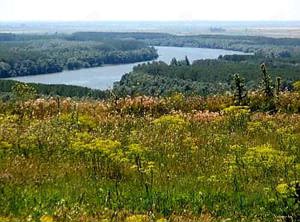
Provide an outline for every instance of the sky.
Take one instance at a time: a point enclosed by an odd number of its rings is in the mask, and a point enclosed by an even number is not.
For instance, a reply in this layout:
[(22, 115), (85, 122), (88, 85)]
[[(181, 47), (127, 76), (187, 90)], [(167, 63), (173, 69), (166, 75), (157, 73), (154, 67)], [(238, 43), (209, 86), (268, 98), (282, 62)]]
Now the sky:
[(225, 21), (260, 21), (265, 20), (269, 21), (280, 20), (300, 20), (300, 0), (179, 0), (84, 0), (0, 0), (0, 21), (124, 21), (178, 21), (182, 20)]

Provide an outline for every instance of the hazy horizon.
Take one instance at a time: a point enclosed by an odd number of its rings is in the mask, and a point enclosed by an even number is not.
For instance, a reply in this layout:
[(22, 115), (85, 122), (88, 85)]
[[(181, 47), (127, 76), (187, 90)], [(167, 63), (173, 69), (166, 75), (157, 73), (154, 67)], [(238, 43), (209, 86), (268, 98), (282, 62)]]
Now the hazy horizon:
[(25, 1), (19, 0), (0, 0), (0, 22), (58, 22), (87, 21), (85, 22), (126, 21), (130, 22), (139, 21), (176, 21), (217, 21), (219, 22), (226, 21), (230, 22), (237, 21), (245, 22), (250, 21), (300, 21), (300, 15), (298, 12), (300, 9), (300, 2), (296, 0), (279, 0), (275, 1), (267, 0), (257, 0), (247, 1), (229, 0), (225, 1), (217, 0), (206, 0), (202, 1), (192, 0), (180, 1), (176, 0), (172, 1), (168, 0), (163, 1), (155, 0), (150, 1), (140, 0), (130, 0), (124, 1), (112, 0), (108, 1), (90, 0), (81, 1), (61, 0), (29, 0)]
[(73, 23), (77, 22), (84, 23), (121, 23), (125, 22), (132, 23), (137, 23), (141, 22), (148, 23), (177, 23), (175, 22), (181, 23), (185, 23), (183, 22), (190, 23), (225, 23), (223, 24), (230, 23), (251, 23), (255, 24), (262, 23), (296, 23), (300, 22), (300, 19), (296, 20), (199, 20), (201, 19), (190, 20), (186, 19), (188, 20), (4, 20), (0, 20), (0, 23), (22, 23), (20, 22), (29, 23)]

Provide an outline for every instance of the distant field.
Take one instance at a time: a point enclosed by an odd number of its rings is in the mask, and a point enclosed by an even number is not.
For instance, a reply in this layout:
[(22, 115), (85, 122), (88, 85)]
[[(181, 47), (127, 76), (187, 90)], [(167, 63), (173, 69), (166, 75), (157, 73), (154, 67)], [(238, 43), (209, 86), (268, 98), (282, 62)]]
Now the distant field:
[(5, 22), (0, 22), (0, 32), (29, 33), (53, 33), (57, 32), (62, 33), (70, 33), (80, 31), (91, 31), (114, 32), (160, 32), (183, 35), (208, 34), (248, 35), (255, 35), (273, 37), (285, 37), (300, 38), (300, 22), (296, 21), (282, 22), (284, 21), (270, 22), (210, 22), (196, 21), (164, 22), (153, 22), (149, 21), (133, 22), (124, 22), (119, 21), (113, 22), (106, 21), (108, 22)]
[(243, 29), (235, 28), (229, 29), (225, 32), (221, 33), (223, 34), (240, 35), (262, 36), (278, 38), (300, 38), (300, 28), (298, 27), (284, 27), (278, 28), (270, 27), (266, 27), (264, 28), (255, 28)]
[[(228, 28), (224, 30), (226, 31), (217, 32), (213, 31), (212, 32), (210, 28), (206, 28), (190, 31), (192, 32), (182, 33), (183, 34), (193, 35), (198, 34), (211, 34), (232, 35), (237, 35), (256, 36), (260, 36), (278, 38), (300, 38), (300, 27), (253, 27), (249, 28), (241, 27), (234, 27), (232, 28)], [(174, 33), (177, 34), (179, 33)]]

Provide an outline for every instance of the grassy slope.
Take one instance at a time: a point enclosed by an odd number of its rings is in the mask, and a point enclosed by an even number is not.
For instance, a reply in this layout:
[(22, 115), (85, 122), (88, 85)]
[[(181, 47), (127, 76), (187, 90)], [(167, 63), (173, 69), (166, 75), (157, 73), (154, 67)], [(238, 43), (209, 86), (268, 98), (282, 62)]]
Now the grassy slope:
[[(140, 97), (110, 102), (85, 101), (79, 102), (68, 100), (57, 101), (40, 99), (19, 104), (1, 103), (0, 128), (0, 219), (31, 218), (38, 221), (43, 215), (58, 221), (88, 221), (113, 218), (118, 221), (149, 221), (149, 215), (153, 218), (166, 218), (171, 221), (212, 221), (230, 218), (234, 221), (273, 221), (281, 215), (296, 215), (300, 212), (292, 195), (293, 181), (299, 180), (300, 115), (280, 114), (272, 116), (265, 113), (250, 113), (246, 110), (232, 107), (221, 112), (225, 107), (229, 107), (232, 102), (230, 97), (210, 97), (206, 99), (199, 97), (184, 98), (179, 95), (173, 97), (162, 99)], [(282, 102), (294, 98), (293, 94), (281, 94)], [(298, 104), (296, 99), (292, 104)]]

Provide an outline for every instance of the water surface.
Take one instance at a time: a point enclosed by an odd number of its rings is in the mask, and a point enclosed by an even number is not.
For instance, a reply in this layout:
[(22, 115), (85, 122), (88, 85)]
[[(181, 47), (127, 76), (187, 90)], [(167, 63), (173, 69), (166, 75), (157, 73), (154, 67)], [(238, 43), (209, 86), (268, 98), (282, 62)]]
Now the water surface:
[[(135, 65), (140, 63), (130, 63), (132, 64), (110, 65), (105, 65), (107, 66), (93, 68), (76, 70), (72, 71), (64, 71), (59, 73), (36, 75), (31, 76), (13, 77), (8, 79), (16, 80), (29, 83), (60, 84), (74, 85), (83, 86), (95, 89), (107, 89), (112, 88), (114, 82), (119, 81), (124, 74), (130, 72)], [(187, 56), (191, 62), (198, 59), (214, 59), (219, 57), (219, 55), (245, 54), (241, 52), (227, 50), (217, 49), (196, 48), (180, 47), (155, 47), (158, 51), (159, 56), (158, 60), (169, 63), (174, 56), (177, 60), (183, 60)]]

